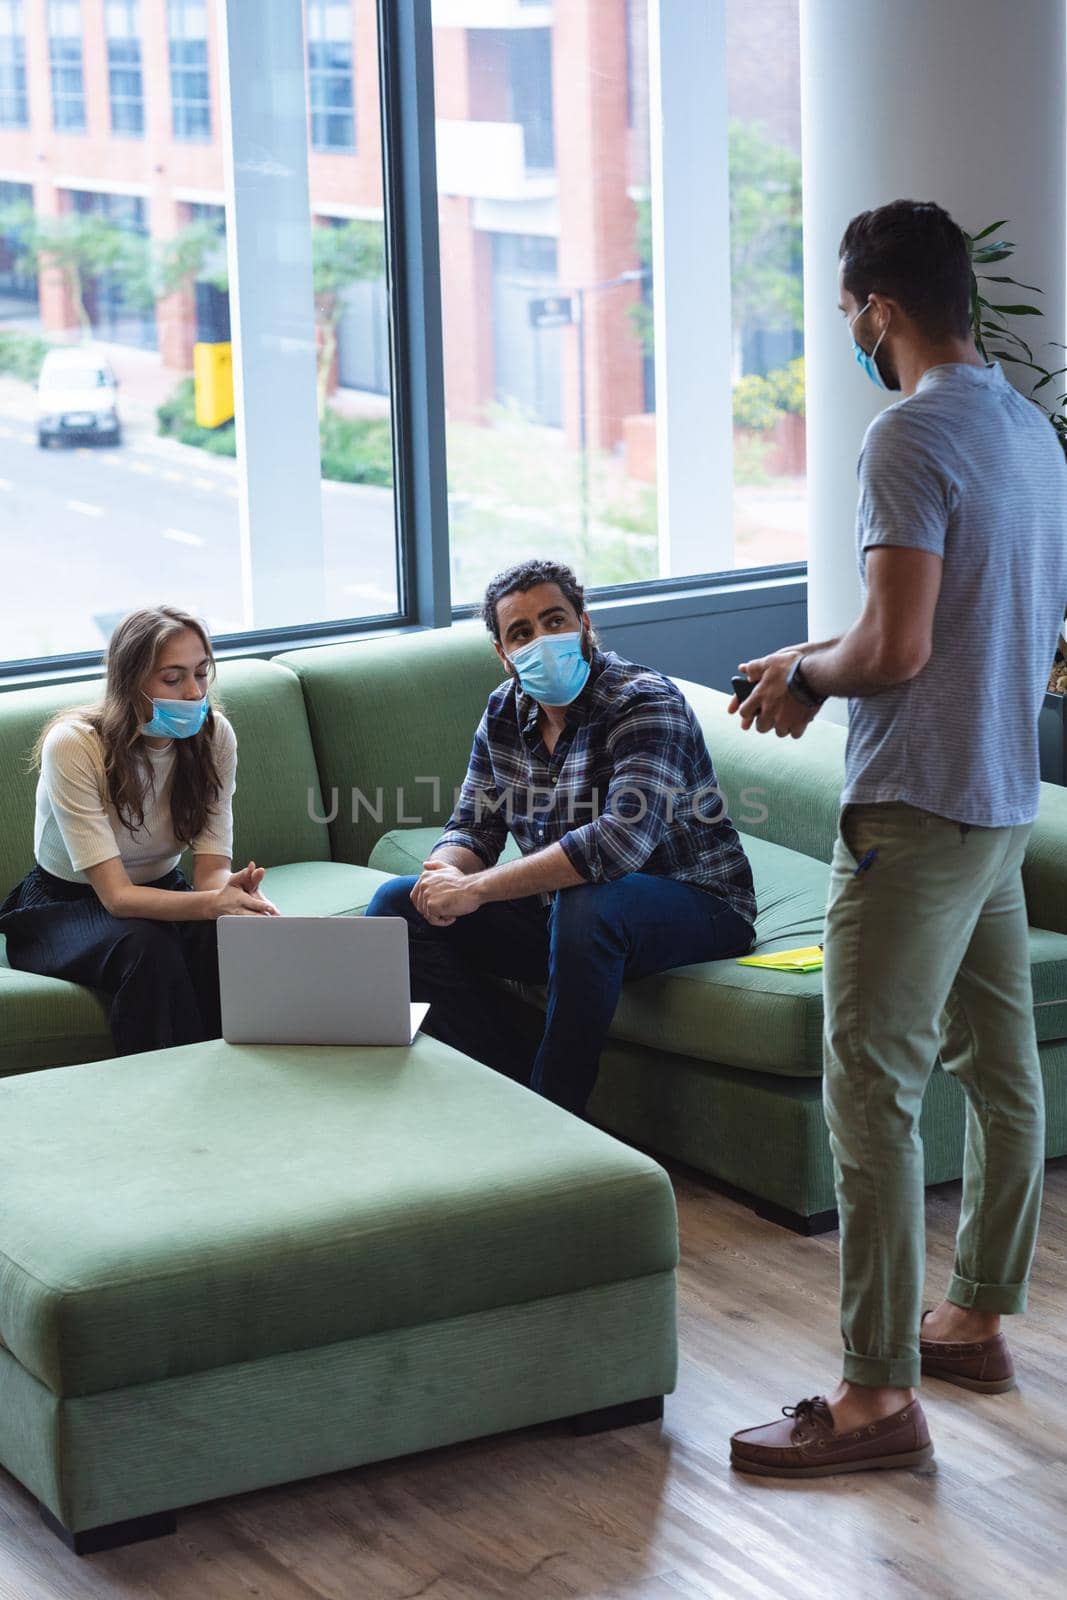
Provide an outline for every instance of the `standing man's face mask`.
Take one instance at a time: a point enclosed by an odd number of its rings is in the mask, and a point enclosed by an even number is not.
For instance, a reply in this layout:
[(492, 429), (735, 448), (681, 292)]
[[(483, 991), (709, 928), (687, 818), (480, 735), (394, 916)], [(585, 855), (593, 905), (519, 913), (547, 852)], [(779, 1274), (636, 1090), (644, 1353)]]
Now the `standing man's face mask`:
[(589, 678), (590, 666), (582, 652), (582, 633), (578, 631), (541, 636), (511, 654), (509, 658), (523, 691), (541, 704), (552, 706), (568, 706), (581, 692)]
[[(887, 391), (890, 387), (884, 380), (875, 360), (879, 348), (888, 330), (888, 324), (878, 339), (872, 352), (868, 353), (859, 344), (853, 335), (854, 356), (857, 363), (879, 390)], [(854, 323), (872, 306), (869, 300), (866, 305), (852, 318), (848, 325), (851, 333)]]
[(209, 702), (206, 695), (202, 700), (192, 701), (188, 700), (152, 699), (153, 715), (139, 730), (144, 735), (177, 739), (192, 737), (199, 733), (205, 722), (209, 711)]

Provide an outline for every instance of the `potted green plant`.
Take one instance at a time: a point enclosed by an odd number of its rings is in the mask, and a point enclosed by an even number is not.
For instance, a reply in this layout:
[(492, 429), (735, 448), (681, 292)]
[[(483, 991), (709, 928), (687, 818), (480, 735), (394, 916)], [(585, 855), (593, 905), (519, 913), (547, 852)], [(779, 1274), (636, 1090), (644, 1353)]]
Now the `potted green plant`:
[[(1032, 347), (1009, 323), (1009, 319), (1044, 315), (1039, 307), (1026, 303), (990, 302), (983, 286), (989, 284), (1019, 288), (1036, 295), (1044, 292), (1035, 286), (1023, 284), (1012, 277), (980, 270), (1009, 259), (1016, 247), (1013, 241), (995, 235), (1007, 224), (1003, 218), (966, 237), (971, 261), (971, 324), (976, 345), (983, 358), (1019, 365), (1037, 374), (1030, 396), (1047, 414), (1062, 447), (1067, 454), (1067, 396), (1062, 383), (1067, 366), (1050, 371), (1035, 360)], [(1067, 621), (1061, 629), (1039, 725), (1042, 778), (1063, 784), (1067, 783)]]

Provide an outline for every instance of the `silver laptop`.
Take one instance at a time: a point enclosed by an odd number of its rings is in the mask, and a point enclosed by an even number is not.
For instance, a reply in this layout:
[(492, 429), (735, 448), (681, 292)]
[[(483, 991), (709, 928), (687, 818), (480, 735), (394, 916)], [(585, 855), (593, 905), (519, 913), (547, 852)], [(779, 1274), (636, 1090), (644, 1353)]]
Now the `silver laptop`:
[(217, 921), (223, 1039), (232, 1043), (374, 1046), (411, 1044), (430, 1006), (410, 1003), (407, 923), (401, 918), (331, 917), (271, 917), (257, 916), (224, 916)]

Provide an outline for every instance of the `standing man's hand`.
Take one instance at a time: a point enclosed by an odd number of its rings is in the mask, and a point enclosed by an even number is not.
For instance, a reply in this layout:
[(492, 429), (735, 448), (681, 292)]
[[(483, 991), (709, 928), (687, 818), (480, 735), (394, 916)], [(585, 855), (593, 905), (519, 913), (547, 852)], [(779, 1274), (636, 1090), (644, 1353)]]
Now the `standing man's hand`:
[(800, 738), (817, 714), (818, 707), (807, 708), (787, 688), (787, 680), (794, 663), (805, 653), (800, 649), (780, 650), (766, 657), (739, 664), (738, 671), (757, 685), (740, 704), (734, 695), (727, 709), (732, 713), (739, 713), (743, 727), (746, 731), (755, 723), (758, 733), (774, 732), (780, 737)]

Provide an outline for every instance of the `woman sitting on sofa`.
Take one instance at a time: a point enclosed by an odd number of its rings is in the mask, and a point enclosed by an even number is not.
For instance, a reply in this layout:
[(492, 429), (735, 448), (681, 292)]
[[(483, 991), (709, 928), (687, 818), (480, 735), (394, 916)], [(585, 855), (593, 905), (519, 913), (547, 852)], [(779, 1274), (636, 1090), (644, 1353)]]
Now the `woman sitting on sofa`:
[[(135, 610), (118, 625), (108, 647), (105, 691), (100, 704), (62, 712), (45, 728), (34, 751), (39, 766), (34, 841), (36, 865), (0, 908), (0, 924), (12, 968), (89, 985), (108, 997), (115, 1050), (122, 1055), (217, 1037), (221, 1030), (215, 919), (224, 914), (277, 914), (258, 889), (264, 872), (253, 863), (231, 874), (232, 814), (237, 745), (231, 724), (207, 699), (215, 671), (210, 641), (202, 623), (174, 607)], [(183, 847), (191, 847), (194, 863), (191, 887), (178, 866)]]

